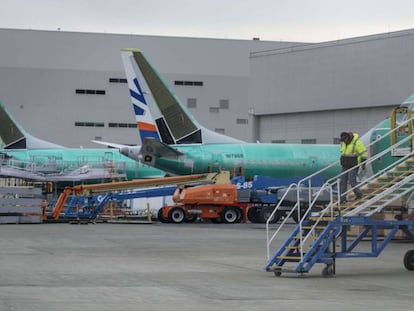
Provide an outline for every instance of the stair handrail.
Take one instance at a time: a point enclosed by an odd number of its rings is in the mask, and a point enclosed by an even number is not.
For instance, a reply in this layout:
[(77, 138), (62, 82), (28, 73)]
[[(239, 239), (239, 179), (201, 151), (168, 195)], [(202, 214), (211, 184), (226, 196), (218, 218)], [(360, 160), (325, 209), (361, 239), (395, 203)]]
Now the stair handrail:
[[(414, 179), (414, 174), (409, 174), (411, 175), (405, 177), (372, 198), (365, 202), (360, 204), (358, 207), (353, 209), (345, 214), (347, 216), (351, 216), (361, 212), (367, 207), (389, 195)], [(410, 158), (414, 155), (414, 151), (413, 151), (402, 157), (385, 168), (381, 170), (374, 175), (363, 181), (359, 185), (363, 186), (368, 184), (379, 177), (384, 175), (392, 169), (397, 167), (400, 165), (405, 164), (406, 160)], [(382, 210), (385, 206), (385, 203), (380, 207), (378, 207), (368, 213), (371, 215)], [(407, 188), (407, 191), (401, 194), (390, 201), (386, 203), (390, 203), (396, 199), (403, 196), (407, 192), (411, 190)]]
[[(369, 212), (364, 215), (369, 216), (373, 214), (377, 213), (381, 211), (392, 202), (399, 198), (400, 198), (412, 191), (412, 188), (406, 188), (406, 189), (390, 199), (384, 200), (384, 198), (392, 194), (396, 191), (401, 189), (403, 186), (413, 182), (414, 178), (414, 174), (410, 174), (410, 175), (406, 177), (397, 183), (383, 191), (367, 201), (358, 205), (358, 207), (346, 213), (344, 216), (352, 216), (362, 212), (368, 207), (371, 208)], [(372, 205), (378, 201), (386, 201), (375, 208), (372, 209)]]
[[(308, 207), (304, 214), (300, 216), (299, 229), (299, 238), (300, 240), (299, 247), (301, 258), (303, 260), (303, 246), (310, 237), (320, 223), (324, 215), (327, 211), (333, 218), (333, 207), (337, 205), (340, 216), (341, 211), (339, 203), (340, 201), (340, 194), (338, 190), (336, 204), (333, 195), (334, 191), (333, 189), (335, 185), (337, 189), (340, 189), (340, 177), (355, 168), (355, 167), (349, 169), (327, 180), (314, 195), (313, 201), (311, 198), (312, 193), (311, 178), (320, 173), (320, 172), (329, 168), (328, 167), (304, 178), (298, 182), (297, 191), (297, 202), (300, 202), (300, 196), (301, 184), (308, 180), (308, 192), (309, 194)], [(319, 197), (326, 188), (328, 188), (330, 192), (330, 201), (327, 207), (320, 212), (318, 219), (314, 221), (306, 236), (302, 235), (303, 222), (307, 217), (315, 205)], [(412, 134), (394, 144), (374, 156), (369, 158), (365, 161), (365, 165), (371, 163), (389, 152), (393, 149), (403, 144), (414, 137)], [(359, 187), (363, 184), (377, 177), (383, 173), (403, 162), (414, 152), (411, 153), (393, 162), (385, 168), (379, 171), (360, 183), (355, 186)], [(381, 138), (371, 142), (368, 147), (375, 143), (377, 143), (392, 133), (396, 129), (393, 129), (381, 137)], [(360, 163), (357, 167), (361, 167), (364, 163)], [(355, 188), (351, 188), (346, 193), (351, 191)], [(300, 213), (301, 208), (298, 208), (298, 213)], [(330, 167), (336, 164), (334, 162)], [(410, 121), (412, 120), (407, 120), (405, 123)]]
[[(304, 249), (305, 244), (316, 231), (320, 223), (327, 214), (328, 212), (330, 215), (330, 219), (334, 219), (333, 207), (336, 205), (333, 199), (333, 184), (325, 183), (315, 195), (315, 196), (306, 212), (300, 218), (298, 235), (299, 243), (298, 251), (300, 256), (300, 262), (303, 262), (305, 250)], [(330, 187), (330, 202), (324, 209), (319, 212), (317, 217), (309, 229), (307, 229), (307, 234), (303, 236), (303, 223), (308, 217), (308, 215), (317, 201), (317, 197), (325, 190), (325, 187)], [(414, 174), (411, 174), (398, 183), (388, 188), (379, 195), (375, 196), (366, 202), (362, 204), (357, 208), (347, 213), (341, 215), (343, 216), (351, 216), (357, 214), (374, 203), (386, 196), (392, 193), (397, 189), (401, 188), (404, 185), (414, 180)], [(398, 196), (393, 198), (370, 212), (370, 215), (380, 211), (388, 204), (411, 191), (413, 190), (409, 188), (402, 192)], [(413, 152), (403, 158), (407, 159), (413, 154), (413, 153)], [(340, 214), (339, 200), (337, 200), (338, 210)], [(393, 168), (399, 165), (392, 165), (394, 162), (388, 167)], [(401, 163), (405, 163), (403, 160), (397, 160)], [(337, 179), (338, 185), (339, 188), (339, 179)], [(385, 168), (384, 171), (388, 171)]]
[[(363, 163), (358, 164), (357, 166), (344, 171), (337, 175), (327, 180), (325, 183), (335, 184), (336, 182), (338, 185), (338, 189), (339, 191), (339, 186), (338, 179), (343, 175), (349, 173), (352, 169), (359, 168), (363, 165), (370, 164), (376, 160), (389, 152), (396, 147), (401, 145), (406, 142), (410, 139), (412, 139), (414, 134), (412, 134), (392, 145), (389, 146), (389, 147), (373, 156), (370, 157)], [(333, 163), (327, 167), (320, 170), (302, 179), (298, 183), (298, 189), (300, 189), (302, 183), (303, 185), (307, 180), (309, 189), (311, 188), (311, 178), (317, 175), (320, 175), (321, 173), (335, 165), (339, 164), (339, 158), (338, 161)], [(389, 131), (383, 135), (379, 138), (370, 142), (366, 148), (368, 148), (377, 143), (388, 137), (402, 126), (403, 126), (407, 123), (412, 122), (410, 118), (402, 123), (397, 127)], [(390, 166), (395, 164), (398, 160), (393, 162)], [(347, 191), (347, 193), (353, 190), (353, 188)], [(338, 201), (340, 194), (338, 190)], [(297, 197), (299, 200), (299, 192)], [(389, 169), (389, 166), (386, 168), (384, 169)], [(383, 169), (379, 171), (385, 171)], [(376, 175), (378, 173), (372, 175)]]
[[(333, 183), (344, 174), (349, 173), (353, 169), (362, 167), (364, 165), (370, 164), (377, 160), (397, 147), (407, 142), (414, 137), (414, 133), (393, 144), (389, 146), (389, 147), (378, 153), (373, 156), (371, 156), (363, 163), (361, 163), (327, 180), (326, 182)], [(367, 178), (368, 179), (375, 175), (378, 175), (378, 173), (382, 173), (397, 165), (403, 161), (402, 158), (405, 158), (413, 153), (411, 152), (397, 160), (392, 162), (391, 164), (375, 173)], [(368, 146), (369, 147), (376, 143), (380, 142), (384, 138), (391, 135), (391, 131), (384, 135), (381, 139), (372, 141)], [(348, 191), (346, 192), (350, 192), (353, 188)]]
[[(356, 188), (360, 188), (368, 184), (380, 176), (392, 169), (403, 163), (410, 157), (414, 154), (414, 152), (412, 151), (404, 156), (400, 157), (385, 167), (373, 174), (362, 180), (354, 187), (348, 189), (345, 194), (352, 192)], [(414, 137), (414, 134), (411, 134), (395, 144), (382, 151), (374, 156), (369, 158), (364, 164), (370, 164), (391, 151), (395, 148), (406, 142)], [(338, 178), (344, 174), (348, 173), (352, 169), (356, 169), (354, 167), (341, 173)], [(363, 164), (362, 163), (355, 167), (360, 168)], [(330, 182), (334, 181), (334, 178), (327, 181)], [(338, 185), (339, 188), (339, 182)], [(338, 199), (339, 202), (339, 196)]]
[[(311, 185), (311, 179), (315, 176), (319, 175), (329, 169), (339, 164), (340, 163), (340, 159), (336, 160), (338, 161), (332, 163), (326, 167), (319, 170), (307, 176), (302, 179), (297, 183), (299, 187), (307, 181), (309, 186)], [(395, 132), (401, 127), (407, 124), (413, 120), (411, 119), (407, 119), (407, 120), (399, 124), (399, 126), (392, 129), (383, 135), (379, 138), (370, 142), (366, 147), (367, 149), (377, 143), (388, 137)], [(328, 180), (328, 181), (332, 181), (338, 179), (341, 174), (338, 175), (333, 177), (329, 179)], [(401, 144), (402, 142), (401, 141), (396, 144), (389, 147), (390, 150), (397, 145)], [(384, 150), (384, 151), (380, 153), (383, 155), (389, 151)], [(404, 142), (407, 141), (409, 137), (413, 137), (412, 136), (411, 134)], [(372, 159), (371, 158), (371, 157), (367, 159), (368, 160)], [(371, 163), (372, 161), (368, 162)], [(339, 149), (339, 144), (338, 147)]]
[(318, 213), (317, 218), (313, 223), (306, 236), (304, 237), (300, 236), (300, 244), (301, 254), (303, 251), (303, 246), (306, 242), (310, 236), (316, 229), (322, 219), (327, 213), (332, 219), (334, 216), (333, 210), (334, 204), (334, 188), (332, 184), (326, 183), (313, 195), (313, 198), (310, 202), (309, 206), (304, 214), (301, 216), (299, 224), (300, 232), (302, 232), (303, 222), (307, 219), (309, 214), (311, 213), (312, 209), (316, 204), (320, 195), (325, 191), (328, 190), (330, 199), (328, 205)]
[(284, 199), (290, 190), (297, 186), (296, 182), (289, 185), (289, 186), (284, 194), (279, 200), (273, 211), (268, 218), (266, 222), (266, 227), (267, 247), (267, 257), (269, 260), (270, 256), (270, 246), (272, 242), (277, 235), (285, 224), (292, 213), (293, 210), (295, 210), (296, 205), (294, 206), (288, 214), (283, 220), (281, 224), (279, 225), (277, 229), (269, 239), (270, 229), (269, 227), (272, 220), (274, 216), (279, 209)]
[[(340, 194), (338, 190), (338, 198), (335, 205), (332, 194), (328, 206), (320, 212), (320, 216), (314, 222), (308, 233), (305, 237), (300, 236), (300, 246), (304, 245), (321, 221), (324, 214), (328, 211), (333, 216), (333, 207), (337, 205), (340, 216), (341, 212), (339, 203), (340, 201)], [(326, 186), (331, 185), (332, 189), (335, 184), (339, 190), (340, 182), (340, 176), (349, 172), (351, 168), (334, 177), (326, 181), (326, 182), (316, 194), (314, 200), (310, 201), (308, 209), (302, 217), (300, 225), (306, 218), (314, 206), (314, 203), (317, 202), (317, 197), (319, 197)], [(412, 152), (395, 161), (386, 167), (356, 185), (356, 187), (361, 187), (361, 185), (366, 184), (375, 179), (379, 176), (402, 163), (411, 156), (414, 152)], [(391, 187), (380, 197), (373, 198), (357, 208), (347, 213), (343, 213), (342, 216), (348, 216), (356, 214), (388, 194), (401, 187), (400, 185), (406, 183), (408, 179), (404, 179), (404, 181), (401, 181), (399, 186), (395, 185)], [(371, 163), (380, 157), (389, 152), (396, 147), (404, 143), (413, 137), (413, 134), (392, 145), (381, 152), (366, 160), (366, 164)], [(347, 193), (353, 190), (352, 188), (347, 191)], [(379, 210), (377, 209), (371, 212), (372, 213)], [(410, 179), (414, 179), (414, 174)], [(300, 247), (302, 253), (303, 249)], [(361, 164), (358, 166), (362, 166), (362, 162)], [(302, 232), (301, 228), (299, 232)]]
[[(329, 212), (333, 218), (334, 214), (333, 209), (336, 205), (340, 213), (340, 195), (339, 191), (340, 187), (340, 177), (356, 167), (349, 169), (327, 180), (320, 188), (314, 196), (314, 199), (311, 198), (312, 194), (312, 178), (339, 164), (340, 160), (332, 163), (324, 168), (317, 171), (303, 178), (296, 183), (289, 186), (288, 189), (282, 197), (266, 222), (267, 246), (267, 258), (270, 259), (270, 245), (285, 224), (290, 216), (297, 208), (298, 216), (301, 216), (300, 201), (300, 190), (306, 188), (305, 183), (306, 181), (309, 195), (308, 202), (308, 207), (304, 214), (304, 216), (308, 215), (314, 206), (324, 189), (328, 188), (330, 192), (330, 201), (324, 210), (323, 209), (318, 218), (312, 226), (312, 228), (304, 238), (302, 235), (302, 231), (303, 221), (307, 218), (303, 216), (299, 218), (300, 249), (301, 259), (303, 259), (303, 246), (309, 237), (311, 232), (313, 232), (322, 219), (325, 212)], [(294, 187), (296, 187), (297, 193), (297, 201), (295, 205), (279, 226), (270, 239), (269, 238), (269, 225), (274, 215), (279, 208), (289, 190)], [(375, 155), (370, 157), (364, 162), (365, 165), (369, 164), (386, 154), (396, 147), (412, 139), (414, 134), (408, 136)], [(403, 126), (413, 121), (412, 119), (408, 119), (397, 126), (384, 134), (379, 138), (372, 141), (365, 147), (368, 148), (388, 137)], [(369, 179), (375, 178), (379, 176), (378, 173), (394, 167), (404, 160), (400, 159), (393, 162), (388, 166), (363, 181), (362, 183)], [(334, 187), (337, 187), (337, 199), (335, 204), (334, 195)], [(364, 164), (361, 163), (357, 165), (358, 169)], [(353, 188), (347, 191), (347, 193), (353, 190)], [(359, 187), (361, 183), (360, 183), (355, 187)], [(404, 158), (408, 157), (407, 154)]]
[[(404, 162), (407, 158), (411, 156), (413, 152), (412, 152), (395, 161), (390, 164), (384, 168), (375, 173), (363, 180), (354, 187), (347, 190), (345, 194), (352, 192), (354, 188), (360, 187), (368, 183), (392, 168)], [(406, 142), (410, 139), (412, 139), (414, 134), (413, 134), (406, 137), (400, 141), (395, 144), (390, 146), (384, 150), (369, 158), (365, 161), (365, 165), (369, 164), (375, 161), (384, 155), (388, 153), (397, 146), (398, 146)], [(325, 188), (325, 184), (329, 184), (333, 186), (335, 185), (337, 189), (340, 189), (340, 178), (343, 174), (347, 174), (351, 170), (357, 168), (359, 169), (364, 163), (361, 163), (355, 167), (349, 169), (327, 180), (323, 186)], [(336, 203), (337, 202), (338, 211), (341, 212), (340, 206), (339, 201), (340, 203), (340, 194), (337, 190), (337, 197)], [(313, 208), (313, 204), (309, 204), (309, 209)], [(332, 209), (335, 205), (332, 200)], [(378, 143), (378, 140), (374, 141)], [(319, 196), (321, 192), (317, 194)], [(346, 211), (346, 209), (343, 211), (342, 212)]]

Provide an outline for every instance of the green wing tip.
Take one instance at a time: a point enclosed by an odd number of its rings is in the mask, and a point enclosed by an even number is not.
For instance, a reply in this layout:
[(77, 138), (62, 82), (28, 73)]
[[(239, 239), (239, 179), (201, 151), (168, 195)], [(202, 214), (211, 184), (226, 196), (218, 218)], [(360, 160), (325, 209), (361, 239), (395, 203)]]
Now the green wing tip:
[(136, 48), (122, 48), (121, 51), (132, 52), (141, 52), (141, 50)]

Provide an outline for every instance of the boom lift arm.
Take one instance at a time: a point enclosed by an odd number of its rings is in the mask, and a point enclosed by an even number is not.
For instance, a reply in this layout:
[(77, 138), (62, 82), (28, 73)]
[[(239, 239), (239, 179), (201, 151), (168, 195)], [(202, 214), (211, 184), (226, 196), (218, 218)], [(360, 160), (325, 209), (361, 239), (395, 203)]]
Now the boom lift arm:
[(167, 185), (177, 185), (178, 187), (189, 184), (200, 183), (212, 183), (221, 184), (230, 183), (230, 173), (227, 171), (223, 171), (218, 173), (198, 174), (182, 176), (167, 177), (151, 179), (127, 181), (84, 185), (79, 185), (72, 187), (66, 187), (64, 191), (60, 195), (56, 203), (52, 213), (53, 219), (58, 219), (70, 195), (76, 195), (74, 196), (84, 195), (88, 196), (93, 194), (104, 193), (108, 193), (114, 191), (119, 191), (133, 189), (162, 186)]

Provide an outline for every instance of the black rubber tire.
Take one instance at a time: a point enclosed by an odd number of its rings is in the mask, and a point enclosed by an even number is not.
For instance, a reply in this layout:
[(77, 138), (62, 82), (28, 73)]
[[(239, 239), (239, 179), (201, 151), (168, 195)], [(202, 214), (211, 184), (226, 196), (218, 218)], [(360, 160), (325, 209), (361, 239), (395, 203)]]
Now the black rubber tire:
[(279, 269), (278, 271), (274, 271), (274, 275), (277, 277), (279, 277), (283, 274), (282, 273)]
[(410, 271), (414, 271), (414, 250), (411, 250), (407, 251), (404, 257), (404, 265), (406, 269)]
[(228, 224), (233, 224), (239, 222), (240, 222), (241, 214), (241, 213), (237, 207), (229, 206), (225, 208), (224, 209), (220, 216), (222, 222)]
[(247, 218), (250, 222), (255, 223), (259, 223), (258, 214), (257, 208), (254, 206), (252, 207), (250, 207), (247, 212)]
[[(266, 223), (269, 217), (272, 213), (273, 211), (273, 207), (263, 206), (259, 213), (259, 217), (258, 218), (260, 223)], [(276, 223), (280, 218), (277, 217), (281, 215), (279, 214), (280, 215), (275, 214), (270, 222), (271, 223)]]
[(322, 270), (322, 276), (326, 277), (330, 277), (333, 276), (334, 272), (333, 267), (332, 265), (329, 265), (325, 266)]
[(168, 218), (170, 222), (175, 223), (181, 223), (187, 218), (183, 209), (178, 207), (175, 207), (170, 210), (168, 215), (170, 216)]
[(163, 210), (161, 207), (158, 211), (157, 215), (157, 219), (161, 222), (164, 223), (168, 223), (170, 222), (167, 218), (163, 217), (163, 213), (162, 215)]
[(222, 221), (220, 217), (216, 218), (211, 218), (210, 221), (215, 224), (219, 224), (223, 222)]
[(272, 221), (272, 223), (276, 223), (280, 221), (282, 218), (286, 216), (286, 211), (279, 211), (279, 210), (275, 213), (274, 218)]
[[(291, 216), (295, 223), (299, 223), (298, 214), (296, 209), (291, 215)], [(304, 213), (306, 212), (306, 209), (302, 209), (301, 212), (301, 216), (305, 214)]]
[(184, 222), (188, 223), (192, 223), (196, 221), (198, 218), (198, 216), (196, 215), (190, 215), (189, 216), (188, 215), (184, 221)]

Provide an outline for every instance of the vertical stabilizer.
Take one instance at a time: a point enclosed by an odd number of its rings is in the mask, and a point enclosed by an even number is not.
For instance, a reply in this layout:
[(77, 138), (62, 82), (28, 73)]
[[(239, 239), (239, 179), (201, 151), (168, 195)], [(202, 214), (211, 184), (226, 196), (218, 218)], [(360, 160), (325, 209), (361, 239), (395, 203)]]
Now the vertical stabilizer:
[(124, 68), (127, 79), (132, 105), (141, 141), (142, 143), (146, 137), (151, 137), (160, 140), (158, 132), (154, 122), (154, 119), (149, 108), (149, 105), (152, 98), (147, 92), (148, 88), (143, 77), (136, 74), (140, 72), (132, 56), (132, 53), (127, 50), (121, 53)]
[(168, 85), (151, 65), (140, 50), (136, 49), (122, 49), (122, 57), (133, 103), (137, 100), (132, 91), (139, 90), (139, 98), (150, 111), (149, 115), (154, 119), (161, 141), (167, 144), (215, 143), (235, 143), (241, 141), (209, 130), (201, 126), (187, 110)]
[(53, 143), (42, 140), (31, 135), (26, 132), (23, 128), (14, 118), (11, 114), (6, 108), (3, 103), (0, 102), (0, 129), (1, 149), (22, 149), (55, 148), (63, 148), (63, 146), (57, 145)]
[(1, 144), (2, 148), (6, 148), (8, 146), (14, 145), (19, 146), (20, 144), (20, 148), (26, 148), (24, 140), (25, 138), (24, 131), (18, 124), (6, 109), (4, 105), (0, 102), (0, 132)]

